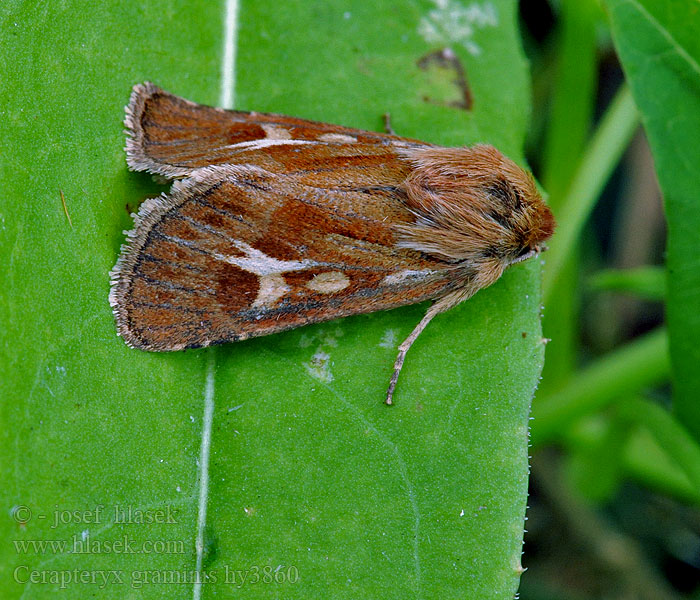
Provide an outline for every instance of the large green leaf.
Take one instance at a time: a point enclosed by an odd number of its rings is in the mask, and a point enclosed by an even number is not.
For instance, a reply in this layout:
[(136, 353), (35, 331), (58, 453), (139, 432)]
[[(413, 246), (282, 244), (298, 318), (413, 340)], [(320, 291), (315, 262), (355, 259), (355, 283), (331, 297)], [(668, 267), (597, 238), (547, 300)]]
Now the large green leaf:
[[(82, 577), (65, 585), (64, 598), (174, 598), (224, 596), (307, 598), (374, 597), (511, 598), (518, 585), (527, 483), (527, 418), (543, 355), (539, 321), (538, 263), (515, 266), (494, 286), (449, 313), (436, 318), (409, 353), (392, 409), (381, 404), (398, 344), (423, 314), (425, 305), (354, 318), (205, 351), (155, 355), (128, 349), (116, 335), (108, 302), (108, 276), (137, 202), (162, 190), (143, 175), (128, 173), (123, 159), (122, 111), (132, 84), (148, 79), (192, 100), (217, 104), (233, 90), (222, 90), (225, 8), (223, 4), (176, 1), (31, 3), (14, 0), (3, 5), (2, 33), (6, 59), (0, 67), (2, 150), (0, 357), (3, 538), (0, 573), (3, 598), (43, 598), (57, 591), (56, 577)], [(491, 142), (518, 159), (527, 121), (529, 85), (517, 35), (513, 0), (463, 4), (450, 2), (244, 2), (237, 17), (236, 107), (272, 111), (378, 129), (382, 112), (390, 111), (397, 132), (445, 144)], [(464, 62), (474, 99), (472, 112), (446, 106), (460, 91), (439, 67), (420, 68), (419, 59), (449, 44)], [(136, 511), (170, 510), (165, 523), (115, 523), (115, 508)], [(125, 539), (137, 544), (171, 539), (173, 545), (135, 554), (95, 545)], [(94, 550), (89, 554), (19, 544), (40, 540), (73, 540)], [(265, 581), (266, 567), (276, 571), (279, 584)], [(201, 588), (192, 584), (197, 572), (210, 578)], [(54, 510), (66, 521), (52, 529)], [(61, 190), (73, 223), (63, 214)]]
[(606, 0), (609, 9), (614, 40), (635, 100), (641, 113), (654, 157), (656, 170), (664, 196), (668, 227), (667, 265), (668, 269), (668, 294), (667, 299), (670, 349), (673, 368), (674, 406), (681, 421), (688, 426), (696, 438), (700, 438), (700, 371), (698, 367), (700, 360), (700, 268), (700, 143), (700, 38), (698, 34), (700, 7), (695, 0)]

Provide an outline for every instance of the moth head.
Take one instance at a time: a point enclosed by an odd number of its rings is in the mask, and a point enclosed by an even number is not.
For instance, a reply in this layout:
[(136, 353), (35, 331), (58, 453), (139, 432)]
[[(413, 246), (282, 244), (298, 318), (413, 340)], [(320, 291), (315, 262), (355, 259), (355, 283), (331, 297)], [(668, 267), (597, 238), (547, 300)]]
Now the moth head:
[(501, 271), (507, 266), (527, 259), (544, 249), (543, 242), (552, 235), (555, 225), (553, 215), (538, 193), (533, 177), (490, 145), (477, 145), (470, 148), (447, 148), (435, 147), (406, 149), (401, 155), (415, 167), (404, 183), (407, 207), (417, 216), (414, 224), (400, 227), (400, 246), (412, 248), (435, 256), (449, 262), (483, 265)]

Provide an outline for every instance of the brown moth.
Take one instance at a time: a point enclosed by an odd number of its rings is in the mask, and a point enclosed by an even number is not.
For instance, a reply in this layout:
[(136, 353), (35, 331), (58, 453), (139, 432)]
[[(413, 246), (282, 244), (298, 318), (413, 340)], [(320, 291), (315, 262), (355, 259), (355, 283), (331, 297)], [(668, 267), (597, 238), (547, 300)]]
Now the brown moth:
[(527, 173), (491, 146), (445, 148), (406, 138), (272, 114), (226, 110), (198, 105), (146, 83), (134, 87), (126, 113), (128, 167), (175, 180), (170, 193), (143, 202), (111, 275), (111, 301), (119, 333), (130, 346), (149, 351), (174, 351), (246, 339), (354, 314), (384, 310), (428, 300), (434, 301), (421, 321), (399, 348), (386, 400), (389, 405), (407, 350), (432, 318), (496, 281), (508, 266), (536, 255), (554, 230), (554, 219)]

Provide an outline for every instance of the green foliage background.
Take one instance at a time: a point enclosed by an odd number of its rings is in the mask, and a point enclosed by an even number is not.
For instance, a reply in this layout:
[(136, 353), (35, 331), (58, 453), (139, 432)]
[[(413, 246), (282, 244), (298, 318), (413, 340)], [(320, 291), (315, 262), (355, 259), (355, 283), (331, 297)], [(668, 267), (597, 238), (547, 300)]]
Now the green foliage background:
[[(219, 577), (201, 589), (203, 597), (452, 597), (511, 598), (518, 586), (527, 483), (528, 413), (544, 356), (539, 321), (539, 264), (535, 261), (511, 269), (497, 285), (435, 321), (410, 351), (392, 410), (381, 405), (398, 342), (407, 335), (427, 307), (420, 306), (355, 318), (201, 352), (156, 355), (129, 349), (116, 336), (108, 302), (108, 277), (138, 202), (163, 190), (143, 175), (128, 173), (124, 161), (123, 108), (133, 84), (149, 79), (173, 92), (199, 102), (217, 104), (221, 99), (224, 10), (223, 3), (67, 1), (47, 4), (15, 0), (3, 5), (1, 28), (6, 60), (0, 65), (2, 149), (0, 356), (2, 499), (0, 579), (5, 598), (44, 598), (61, 587), (51, 583), (26, 583), (30, 571), (121, 571), (125, 583), (70, 583), (62, 593), (64, 598), (185, 598), (193, 595), (193, 585), (148, 584), (135, 589), (147, 569), (158, 579), (168, 572), (191, 578), (195, 568), (203, 408), (208, 383), (215, 399), (202, 570)], [(388, 110), (399, 133), (447, 145), (489, 141), (519, 160), (529, 115), (529, 83), (516, 29), (514, 1), (492, 2), (497, 25), (476, 26), (470, 39), (481, 51), (472, 55), (458, 38), (427, 43), (419, 34), (419, 23), (438, 7), (433, 2), (274, 2), (243, 2), (239, 11), (235, 107), (279, 112), (376, 130)], [(140, 554), (21, 551), (16, 540), (86, 540), (174, 541), (183, 543), (184, 552)], [(422, 56), (449, 43), (464, 61), (475, 100), (473, 112), (446, 107), (439, 99), (453, 87), (445, 75), (426, 73), (415, 64)], [(235, 585), (221, 582), (226, 570), (297, 568), (298, 583)], [(136, 510), (173, 509), (176, 522), (147, 525), (114, 523), (114, 506)], [(100, 523), (84, 523), (74, 514), (52, 529), (53, 511), (88, 511), (104, 504)], [(16, 519), (18, 506), (31, 509), (30, 519)], [(62, 213), (62, 191), (73, 224)]]
[[(625, 479), (631, 478), (653, 489), (694, 504), (700, 501), (700, 430), (698, 365), (698, 299), (700, 295), (698, 235), (700, 228), (698, 157), (700, 150), (700, 53), (696, 33), (700, 17), (696, 1), (608, 0), (600, 6), (594, 1), (563, 0), (560, 4), (557, 65), (543, 167), (545, 181), (560, 225), (549, 251), (544, 275), (545, 335), (554, 339), (544, 373), (544, 385), (534, 404), (532, 438), (536, 449), (555, 442), (565, 448), (566, 481), (582, 496), (600, 506), (612, 499)], [(667, 260), (666, 268), (649, 266), (625, 271), (605, 270), (594, 275), (588, 283), (592, 290), (629, 293), (640, 298), (664, 300), (669, 324), (641, 336), (578, 367), (582, 353), (580, 317), (581, 307), (581, 235), (602, 190), (641, 120), (648, 137), (661, 190), (668, 227)], [(608, 26), (628, 84), (622, 86), (591, 134), (591, 118), (596, 92), (592, 76), (597, 70), (597, 48), (606, 45), (599, 34)], [(668, 394), (653, 391), (671, 382), (673, 393), (666, 406), (653, 398)]]
[(680, 419), (685, 422), (696, 438), (700, 438), (700, 371), (697, 366), (700, 362), (700, 270), (698, 262), (698, 242), (700, 238), (700, 177), (697, 166), (700, 162), (700, 38), (696, 35), (700, 12), (697, 3), (688, 2), (637, 0), (609, 0), (612, 30), (623, 66), (648, 135), (665, 201), (669, 232), (667, 252), (668, 284), (668, 312), (671, 357), (674, 371), (674, 407)]

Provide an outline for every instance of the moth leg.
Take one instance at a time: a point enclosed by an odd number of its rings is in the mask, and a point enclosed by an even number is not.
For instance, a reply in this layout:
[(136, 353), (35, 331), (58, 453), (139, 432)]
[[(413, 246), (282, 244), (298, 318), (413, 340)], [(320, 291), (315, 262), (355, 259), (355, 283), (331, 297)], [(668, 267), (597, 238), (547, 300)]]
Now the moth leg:
[(396, 135), (396, 133), (393, 129), (392, 125), (391, 124), (391, 116), (389, 112), (383, 114), (384, 125), (385, 133), (389, 134), (390, 135)]
[(392, 398), (405, 358), (407, 352), (413, 343), (428, 324), (434, 316), (445, 310), (440, 302), (431, 306), (427, 311), (425, 315), (407, 338), (402, 343), (398, 349), (398, 354), (394, 366), (394, 370), (387, 393), (385, 404), (389, 405), (393, 404)]
[(385, 404), (392, 405), (393, 393), (408, 350), (420, 334), (435, 316), (452, 308), (461, 302), (471, 297), (482, 286), (477, 286), (471, 285), (457, 290), (442, 297), (429, 307), (425, 315), (411, 333), (399, 347), (397, 357), (394, 366), (394, 370), (387, 393)]

